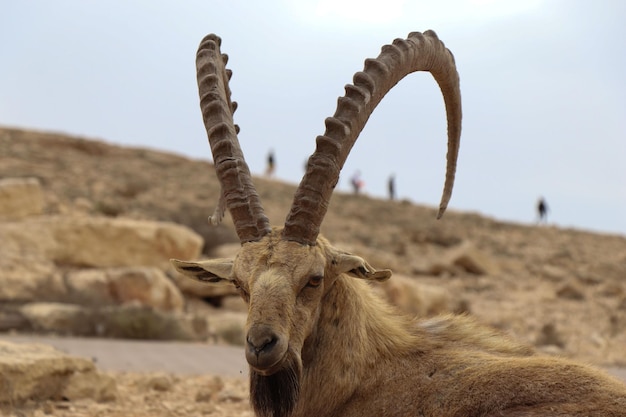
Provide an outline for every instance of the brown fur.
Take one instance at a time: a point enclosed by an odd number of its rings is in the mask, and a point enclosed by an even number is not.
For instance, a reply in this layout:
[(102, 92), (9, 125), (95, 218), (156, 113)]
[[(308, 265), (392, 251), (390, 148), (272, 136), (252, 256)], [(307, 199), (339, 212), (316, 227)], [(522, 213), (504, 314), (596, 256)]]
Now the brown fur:
[[(232, 281), (242, 288), (242, 295), (249, 305), (248, 334), (259, 328), (279, 335), (275, 344), (281, 348), (278, 363), (257, 370), (251, 363), (251, 403), (259, 417), (381, 416), (511, 416), (626, 416), (626, 386), (599, 370), (567, 360), (540, 356), (532, 349), (466, 316), (443, 316), (417, 321), (401, 314), (381, 299), (367, 283), (355, 278), (383, 280), (389, 275), (375, 270), (360, 258), (338, 251), (320, 236), (315, 247), (280, 240), (280, 230), (275, 230), (259, 242), (245, 243), (234, 261), (231, 274), (220, 278)], [(178, 270), (192, 276), (223, 271), (224, 260), (220, 260), (217, 268), (209, 261), (197, 263), (174, 262)], [(325, 277), (319, 287), (306, 286), (310, 278), (320, 273)]]

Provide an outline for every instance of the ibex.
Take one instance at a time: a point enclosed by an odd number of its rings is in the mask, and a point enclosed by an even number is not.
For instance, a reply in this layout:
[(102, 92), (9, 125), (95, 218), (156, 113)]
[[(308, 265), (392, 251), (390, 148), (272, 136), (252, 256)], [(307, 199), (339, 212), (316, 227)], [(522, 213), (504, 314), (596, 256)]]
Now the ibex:
[(384, 281), (392, 275), (390, 270), (376, 270), (362, 258), (335, 248), (318, 233), (344, 161), (371, 114), (386, 93), (405, 76), (416, 71), (430, 71), (443, 91), (448, 122), (448, 148), (446, 178), (438, 216), (445, 211), (452, 192), (461, 131), (461, 102), (459, 80), (453, 56), (432, 31), (412, 34), (383, 47), (378, 58), (366, 60), (364, 70), (357, 73), (338, 103), (335, 115), (327, 119), (325, 135), (319, 136), (283, 228), (270, 228), (237, 139), (238, 127), (233, 122), (235, 107), (228, 83), (232, 73), (225, 68), (228, 56), (220, 54), (221, 39), (211, 34), (202, 40), (196, 57), (201, 109), (222, 191), (213, 221), (218, 223), (227, 208), (230, 212), (242, 247), (234, 259), (217, 259), (199, 262), (171, 261), (178, 271), (205, 283), (227, 283), (235, 286), (248, 306), (245, 355), (250, 367), (250, 402), (259, 417), (464, 416), (626, 416), (626, 386), (599, 370), (567, 360), (543, 356), (466, 316), (447, 316), (420, 320), (404, 317), (380, 299), (366, 281)]

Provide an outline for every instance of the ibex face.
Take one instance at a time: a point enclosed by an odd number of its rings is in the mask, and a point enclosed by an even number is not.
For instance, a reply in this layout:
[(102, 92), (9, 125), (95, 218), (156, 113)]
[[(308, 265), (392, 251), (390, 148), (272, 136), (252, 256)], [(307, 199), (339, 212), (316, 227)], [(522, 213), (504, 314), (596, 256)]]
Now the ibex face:
[(252, 369), (263, 375), (271, 375), (287, 366), (297, 366), (299, 372), (301, 365), (300, 353), (305, 339), (313, 328), (319, 313), (320, 301), (326, 286), (325, 279), (325, 258), (319, 247), (304, 245), (280, 239), (280, 234), (272, 233), (258, 242), (251, 242), (244, 245), (235, 260), (231, 279), (248, 305), (248, 318), (246, 328), (246, 358)]
[(358, 278), (384, 281), (392, 275), (390, 270), (375, 271), (363, 258), (334, 249), (323, 236), (318, 237), (316, 245), (312, 246), (282, 239), (282, 230), (276, 229), (259, 241), (245, 243), (234, 260), (219, 259), (200, 262), (172, 261), (177, 270), (202, 282), (233, 284), (248, 305), (248, 318), (246, 328), (246, 358), (252, 369), (260, 375), (267, 376), (294, 367), (288, 371), (299, 375), (302, 364), (302, 351), (305, 341), (316, 328), (323, 297), (331, 288), (339, 275), (346, 273)]
[[(364, 260), (357, 256), (336, 250), (323, 237), (318, 236), (316, 245), (307, 245), (283, 239), (283, 230), (274, 229), (259, 241), (244, 243), (234, 260), (220, 259), (197, 262), (171, 261), (178, 271), (201, 282), (230, 284), (235, 286), (248, 306), (245, 355), (250, 367), (251, 400), (258, 415), (288, 415), (298, 402), (303, 365), (303, 353), (307, 340), (318, 327), (318, 319), (324, 304), (323, 300), (341, 274), (348, 274), (356, 278), (383, 281), (391, 277), (391, 270), (376, 271)], [(337, 306), (325, 306), (333, 309)]]

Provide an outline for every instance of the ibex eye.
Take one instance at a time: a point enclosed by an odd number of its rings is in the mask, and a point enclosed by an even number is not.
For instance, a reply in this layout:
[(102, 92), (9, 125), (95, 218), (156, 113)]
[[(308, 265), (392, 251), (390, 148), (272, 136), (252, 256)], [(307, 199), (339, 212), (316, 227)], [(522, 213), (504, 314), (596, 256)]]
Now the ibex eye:
[(310, 277), (308, 282), (307, 285), (307, 286), (315, 288), (316, 287), (320, 286), (323, 280), (323, 276), (321, 275), (315, 275)]

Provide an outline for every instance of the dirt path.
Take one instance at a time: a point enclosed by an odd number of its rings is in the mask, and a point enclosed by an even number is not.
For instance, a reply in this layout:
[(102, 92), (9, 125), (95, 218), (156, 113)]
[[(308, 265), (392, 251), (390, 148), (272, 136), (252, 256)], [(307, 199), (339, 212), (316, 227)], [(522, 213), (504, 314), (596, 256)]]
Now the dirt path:
[(62, 351), (72, 355), (90, 358), (94, 360), (98, 368), (105, 371), (146, 372), (166, 372), (181, 375), (190, 375), (211, 374), (232, 377), (238, 377), (247, 378), (248, 367), (241, 348), (228, 346), (219, 346), (196, 343), (127, 340), (26, 335), (12, 335), (0, 334), (0, 340), (22, 343), (41, 343), (53, 346)]

